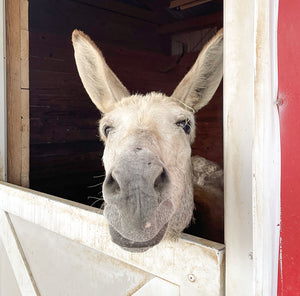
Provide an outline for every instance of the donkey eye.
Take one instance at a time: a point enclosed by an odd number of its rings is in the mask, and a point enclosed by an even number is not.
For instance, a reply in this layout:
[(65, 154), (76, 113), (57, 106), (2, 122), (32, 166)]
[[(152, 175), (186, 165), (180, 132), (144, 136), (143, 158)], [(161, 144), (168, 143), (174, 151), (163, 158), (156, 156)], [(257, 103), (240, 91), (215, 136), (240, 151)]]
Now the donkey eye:
[(184, 119), (186, 120), (179, 121), (175, 124), (178, 126), (182, 128), (183, 128), (183, 129), (186, 134), (190, 134), (191, 130), (191, 121), (188, 119)]
[(110, 126), (106, 126), (106, 128), (105, 126), (103, 130), (105, 137), (107, 137), (109, 133), (110, 133), (113, 128)]

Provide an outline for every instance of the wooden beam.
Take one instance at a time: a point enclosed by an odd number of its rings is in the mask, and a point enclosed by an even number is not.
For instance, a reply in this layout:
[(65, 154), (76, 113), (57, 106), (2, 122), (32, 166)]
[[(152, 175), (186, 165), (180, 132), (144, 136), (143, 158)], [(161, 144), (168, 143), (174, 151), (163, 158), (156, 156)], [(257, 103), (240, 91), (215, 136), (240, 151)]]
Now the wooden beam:
[(7, 212), (0, 210), (0, 237), (5, 249), (15, 276), (19, 288), (22, 295), (40, 296), (38, 289), (25, 256), (22, 248), (17, 236), (13, 225), (9, 216)]
[(213, 0), (196, 0), (198, 1), (194, 1), (180, 6), (180, 9), (183, 10), (194, 7), (195, 6), (201, 5), (207, 3), (207, 2), (211, 2)]
[(218, 12), (216, 13), (197, 17), (186, 20), (179, 21), (167, 24), (160, 26), (159, 33), (164, 34), (169, 34), (190, 31), (194, 31), (215, 26), (219, 28), (223, 27), (223, 12)]
[(28, 106), (29, 102), (29, 93), (28, 91), (22, 95), (22, 89), (29, 89), (28, 42), (28, 0), (12, 0), (6, 2), (6, 76), (7, 98), (7, 178), (8, 182), (24, 186), (29, 186), (29, 130), (28, 126), (29, 120)]
[(198, 5), (199, 5), (203, 4), (207, 2), (211, 2), (213, 0), (171, 0), (169, 8), (181, 7), (179, 8), (184, 9)]
[(6, 128), (7, 124), (6, 119), (6, 88), (5, 83), (6, 85), (5, 60), (5, 46), (6, 42), (5, 31), (5, 25), (3, 21), (5, 19), (4, 0), (0, 0), (0, 20), (1, 18), (0, 25), (0, 181), (6, 181), (7, 177), (7, 149), (6, 144), (7, 132)]
[(114, 12), (123, 15), (127, 16), (144, 21), (158, 24), (161, 23), (161, 19), (158, 14), (154, 11), (152, 11), (137, 7), (123, 3), (119, 1), (111, 0), (104, 0), (100, 1), (96, 0), (83, 0), (85, 1), (76, 0), (76, 2), (78, 2), (84, 5), (88, 5), (93, 6), (97, 8)]

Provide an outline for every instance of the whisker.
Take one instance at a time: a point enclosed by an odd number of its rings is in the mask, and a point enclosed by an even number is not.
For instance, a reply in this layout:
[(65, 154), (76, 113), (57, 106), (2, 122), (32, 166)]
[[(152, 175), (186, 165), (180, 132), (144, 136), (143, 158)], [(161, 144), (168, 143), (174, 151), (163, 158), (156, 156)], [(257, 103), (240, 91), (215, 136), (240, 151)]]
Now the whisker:
[(93, 178), (98, 178), (105, 177), (105, 175), (101, 175), (97, 176), (93, 176)]
[(101, 197), (88, 196), (87, 198), (90, 199), (95, 199), (95, 201), (90, 205), (93, 206), (97, 203), (103, 201), (103, 198)]
[(102, 185), (102, 183), (98, 183), (98, 184), (88, 186), (88, 188), (93, 188), (98, 187)]
[(104, 199), (101, 197), (88, 196), (87, 198), (89, 199), (102, 200)]

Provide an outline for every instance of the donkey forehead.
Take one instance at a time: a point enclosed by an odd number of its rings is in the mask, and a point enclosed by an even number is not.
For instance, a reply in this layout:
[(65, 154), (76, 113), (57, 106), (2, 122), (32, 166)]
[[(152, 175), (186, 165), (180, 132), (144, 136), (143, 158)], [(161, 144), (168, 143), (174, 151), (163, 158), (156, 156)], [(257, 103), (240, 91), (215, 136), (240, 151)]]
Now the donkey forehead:
[(146, 126), (158, 121), (162, 124), (165, 122), (171, 122), (182, 119), (188, 118), (192, 121), (193, 116), (192, 112), (173, 98), (167, 96), (159, 93), (151, 93), (146, 95), (135, 95), (128, 97), (124, 98), (116, 104), (115, 108), (104, 116), (103, 121), (111, 121), (111, 123), (120, 123), (118, 124), (126, 123), (126, 125), (135, 124), (142, 124)]

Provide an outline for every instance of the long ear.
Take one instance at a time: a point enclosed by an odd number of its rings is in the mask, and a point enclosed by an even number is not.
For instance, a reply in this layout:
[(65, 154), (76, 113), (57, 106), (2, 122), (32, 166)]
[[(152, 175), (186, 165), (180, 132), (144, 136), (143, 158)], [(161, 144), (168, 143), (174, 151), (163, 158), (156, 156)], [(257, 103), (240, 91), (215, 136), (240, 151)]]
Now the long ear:
[(129, 96), (129, 92), (120, 81), (108, 66), (106, 63), (102, 53), (90, 38), (82, 32), (78, 30), (74, 30), (72, 36), (72, 40), (75, 53), (75, 58), (78, 71), (83, 84), (88, 94), (93, 102), (101, 112), (105, 113), (111, 111), (114, 107), (115, 103), (124, 97)]
[(171, 96), (183, 102), (190, 107), (197, 111), (206, 105), (210, 100), (214, 94), (222, 78), (223, 72), (223, 29), (221, 29), (205, 46), (200, 53), (195, 63), (191, 69), (182, 80)]

